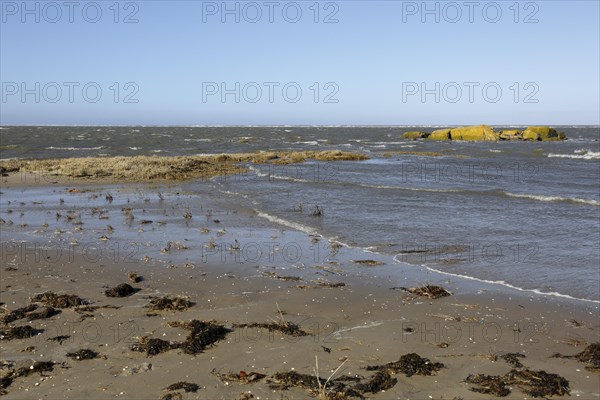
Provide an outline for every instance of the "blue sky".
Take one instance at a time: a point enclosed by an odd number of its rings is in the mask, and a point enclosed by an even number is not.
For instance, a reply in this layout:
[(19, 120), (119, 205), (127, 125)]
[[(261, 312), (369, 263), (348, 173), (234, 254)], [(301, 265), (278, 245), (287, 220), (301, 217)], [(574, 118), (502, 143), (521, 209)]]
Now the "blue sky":
[(117, 1), (75, 2), (70, 10), (63, 1), (1, 1), (0, 70), (2, 89), (0, 124), (20, 124), (263, 125), (348, 124), (382, 125), (443, 124), (600, 124), (600, 10), (598, 1), (504, 1), (446, 2), (367, 1), (227, 2), (226, 7), (234, 13), (224, 13), (224, 2), (188, 1)]

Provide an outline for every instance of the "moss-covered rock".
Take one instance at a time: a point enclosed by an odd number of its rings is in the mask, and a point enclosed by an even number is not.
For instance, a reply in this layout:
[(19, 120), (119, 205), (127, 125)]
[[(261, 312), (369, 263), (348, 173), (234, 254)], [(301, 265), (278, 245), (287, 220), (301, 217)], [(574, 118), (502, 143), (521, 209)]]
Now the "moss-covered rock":
[(451, 130), (449, 129), (441, 129), (433, 132), (426, 138), (429, 140), (436, 140), (440, 141), (445, 140), (450, 140), (451, 138), (450, 134)]
[(561, 132), (557, 132), (556, 129), (546, 126), (529, 126), (523, 133), (523, 140), (533, 140), (552, 141), (565, 140), (566, 136)]
[(504, 130), (499, 132), (500, 139), (505, 140), (522, 140), (523, 138), (523, 132), (519, 130)]
[(401, 138), (411, 140), (422, 139), (429, 137), (429, 133), (418, 131), (411, 131), (403, 134)]
[(499, 140), (499, 135), (494, 131), (492, 127), (485, 125), (481, 125), (477, 126), (472, 126), (462, 127), (456, 128), (451, 130), (450, 134), (452, 140), (474, 141), (495, 141)]

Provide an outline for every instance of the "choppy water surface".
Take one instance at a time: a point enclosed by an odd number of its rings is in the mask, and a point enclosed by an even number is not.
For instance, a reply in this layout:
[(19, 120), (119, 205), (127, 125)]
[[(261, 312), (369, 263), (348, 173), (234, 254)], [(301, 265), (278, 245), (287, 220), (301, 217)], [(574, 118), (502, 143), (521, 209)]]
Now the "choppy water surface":
[[(309, 163), (285, 166), (252, 166), (248, 174), (188, 184), (191, 189), (206, 193), (206, 184), (231, 201), (259, 212), (262, 217), (308, 231), (317, 232), (347, 244), (394, 256), (397, 261), (423, 265), (444, 273), (503, 283), (520, 288), (600, 301), (600, 131), (598, 127), (559, 127), (570, 139), (564, 142), (515, 142), (483, 143), (408, 141), (400, 139), (402, 132), (416, 129), (412, 127), (28, 127), (3, 127), (0, 131), (0, 158), (33, 158), (128, 155), (184, 155), (281, 149), (315, 150), (338, 149), (370, 153), (371, 159), (363, 162)], [(324, 216), (311, 215), (317, 205), (324, 209)], [(439, 155), (402, 154), (398, 152), (431, 152)], [(419, 128), (426, 131), (437, 128)]]

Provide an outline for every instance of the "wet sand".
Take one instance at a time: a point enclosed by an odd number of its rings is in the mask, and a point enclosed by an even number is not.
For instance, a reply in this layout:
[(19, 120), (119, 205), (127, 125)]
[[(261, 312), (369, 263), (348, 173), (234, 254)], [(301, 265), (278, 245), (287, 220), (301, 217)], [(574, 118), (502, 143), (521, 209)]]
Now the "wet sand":
[[(586, 399), (600, 398), (600, 372), (586, 369), (586, 364), (574, 359), (552, 358), (553, 353), (572, 355), (583, 351), (587, 344), (600, 341), (599, 304), (511, 290), (502, 287), (435, 274), (419, 267), (391, 263), (390, 258), (330, 243), (327, 239), (278, 225), (207, 194), (186, 192), (186, 185), (115, 185), (109, 182), (62, 181), (49, 186), (48, 182), (17, 184), (14, 177), (2, 183), (2, 230), (0, 299), (3, 319), (9, 312), (32, 303), (32, 297), (41, 293), (75, 294), (97, 309), (63, 308), (58, 315), (36, 320), (20, 319), (1, 326), (30, 326), (42, 332), (28, 339), (0, 340), (3, 376), (20, 367), (28, 368), (36, 361), (56, 361), (52, 371), (15, 378), (7, 388), (5, 398), (106, 398), (159, 399), (170, 393), (181, 393), (182, 398), (236, 399), (249, 392), (257, 399), (312, 398), (306, 388), (271, 389), (268, 382), (276, 373), (293, 371), (314, 376), (317, 361), (319, 375), (326, 379), (343, 363), (334, 377), (371, 377), (374, 373), (365, 367), (397, 361), (403, 355), (414, 353), (445, 366), (430, 376), (395, 373), (396, 385), (378, 393), (363, 393), (369, 399), (487, 399), (496, 397), (469, 390), (477, 385), (464, 382), (470, 374), (504, 375), (515, 368), (501, 357), (507, 353), (522, 353), (521, 369), (542, 370), (568, 379), (571, 396)], [(232, 330), (223, 338), (194, 356), (176, 348), (151, 356), (131, 349), (141, 337), (156, 338), (180, 344), (190, 332), (169, 325), (169, 321), (215, 321)], [(146, 308), (154, 297), (182, 296), (194, 304), (185, 311), (152, 311)], [(238, 324), (285, 322), (295, 323), (309, 335), (299, 337)], [(453, 295), (436, 299), (417, 296), (402, 289), (427, 285), (441, 285)], [(267, 376), (253, 383), (225, 382), (214, 373), (259, 373)], [(124, 298), (106, 297), (105, 291), (123, 282), (141, 290)], [(183, 381), (199, 385), (198, 392), (166, 391), (166, 386)], [(99, 354), (94, 360), (74, 360), (66, 354), (87, 348)], [(518, 385), (510, 385), (509, 399), (532, 398)], [(134, 271), (144, 279), (137, 283), (129, 282), (128, 274)], [(47, 340), (65, 335), (64, 341)], [(382, 263), (364, 263), (359, 260), (373, 260)]]

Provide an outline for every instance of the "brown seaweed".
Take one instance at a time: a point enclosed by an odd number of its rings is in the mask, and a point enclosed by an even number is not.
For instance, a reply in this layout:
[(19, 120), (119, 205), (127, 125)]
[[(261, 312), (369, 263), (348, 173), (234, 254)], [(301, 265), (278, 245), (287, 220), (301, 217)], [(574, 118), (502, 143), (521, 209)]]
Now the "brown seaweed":
[(510, 392), (509, 385), (517, 386), (526, 394), (533, 397), (562, 396), (570, 394), (569, 382), (564, 378), (556, 374), (548, 373), (542, 370), (537, 371), (526, 369), (513, 369), (503, 376), (489, 375), (480, 374), (467, 376), (465, 382), (478, 385), (470, 388), (471, 391), (503, 397), (507, 396)]
[(519, 368), (523, 367), (523, 365), (519, 360), (519, 358), (525, 358), (526, 356), (520, 353), (507, 353), (503, 355), (500, 357), (515, 368)]
[(363, 383), (359, 383), (354, 386), (353, 385), (353, 389), (360, 393), (377, 393), (389, 389), (393, 387), (398, 383), (397, 379), (392, 377), (389, 372), (385, 371), (378, 371), (367, 381)]
[(421, 287), (409, 288), (401, 287), (401, 289), (410, 293), (421, 297), (425, 297), (431, 299), (437, 299), (443, 297), (450, 296), (453, 294), (440, 286), (432, 285), (428, 285)]
[(309, 336), (310, 334), (300, 328), (298, 325), (288, 321), (284, 321), (280, 322), (257, 323), (243, 324), (234, 324), (234, 328), (261, 328), (266, 329), (272, 332), (275, 331), (283, 333), (294, 337)]
[(39, 334), (43, 332), (43, 330), (34, 329), (34, 328), (28, 325), (23, 326), (13, 327), (8, 327), (5, 329), (0, 330), (0, 340), (4, 340), (25, 339), (30, 338)]
[(432, 375), (444, 367), (444, 364), (440, 363), (432, 363), (429, 359), (420, 357), (417, 353), (410, 353), (400, 357), (398, 361), (380, 365), (366, 367), (367, 370), (390, 371), (394, 373), (403, 373), (408, 377), (415, 375)]
[(66, 356), (72, 359), (77, 361), (94, 359), (98, 357), (99, 353), (89, 349), (82, 349), (75, 352), (67, 353)]
[(30, 304), (32, 305), (25, 306), (12, 311), (8, 314), (3, 317), (2, 320), (5, 323), (11, 323), (17, 320), (25, 318), (29, 312), (35, 311), (38, 307), (38, 306), (34, 304)]
[(67, 308), (79, 306), (88, 304), (88, 302), (75, 295), (71, 295), (67, 294), (59, 295), (55, 293), (51, 292), (45, 292), (45, 293), (36, 295), (32, 298), (32, 302), (39, 302), (43, 303), (48, 306), (58, 308)]
[(188, 393), (192, 392), (195, 393), (200, 389), (199, 385), (192, 383), (182, 381), (170, 385), (164, 390), (172, 391), (183, 390)]
[(248, 384), (256, 382), (264, 379), (267, 375), (256, 372), (250, 372), (240, 371), (238, 374), (234, 373), (222, 374), (214, 369), (210, 372), (223, 382), (238, 382), (242, 384)]
[(166, 296), (159, 298), (153, 298), (147, 308), (153, 311), (183, 311), (193, 306), (193, 303), (186, 299), (182, 297), (178, 297), (172, 298)]
[(131, 295), (135, 293), (141, 289), (134, 288), (128, 284), (124, 283), (122, 283), (113, 288), (109, 289), (105, 291), (105, 295), (108, 297), (126, 297)]
[(502, 377), (493, 375), (478, 374), (474, 375), (469, 375), (464, 381), (471, 384), (477, 385), (468, 389), (471, 391), (484, 394), (488, 394), (500, 397), (504, 397), (510, 394), (510, 390), (507, 386), (507, 383), (503, 381)]
[(185, 354), (197, 354), (203, 352), (208, 347), (221, 340), (225, 339), (226, 335), (231, 332), (231, 330), (213, 321), (205, 321), (193, 320), (188, 322), (175, 322), (168, 324), (173, 327), (179, 327), (190, 331), (190, 333), (183, 342), (179, 346)]
[(43, 307), (39, 308), (34, 311), (27, 313), (27, 316), (28, 320), (46, 319), (61, 313), (61, 311), (52, 307), (47, 306), (49, 307)]
[(140, 337), (137, 343), (134, 343), (131, 347), (131, 351), (144, 352), (149, 356), (153, 356), (179, 347), (179, 344), (171, 342), (156, 338)]
[(600, 342), (596, 342), (589, 345), (581, 352), (577, 354), (573, 355), (562, 355), (559, 353), (554, 354), (553, 357), (567, 358), (571, 359), (575, 359), (581, 362), (588, 364), (585, 368), (591, 371), (600, 371)]

